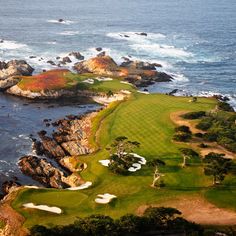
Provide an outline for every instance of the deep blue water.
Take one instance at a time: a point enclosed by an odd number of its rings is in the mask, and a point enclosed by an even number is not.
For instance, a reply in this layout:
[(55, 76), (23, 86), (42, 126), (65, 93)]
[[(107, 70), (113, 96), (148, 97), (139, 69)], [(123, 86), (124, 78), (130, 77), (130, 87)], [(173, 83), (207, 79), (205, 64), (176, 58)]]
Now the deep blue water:
[[(25, 59), (39, 71), (50, 68), (46, 61), (60, 55), (65, 55), (72, 51), (79, 51), (87, 57), (96, 55), (95, 47), (101, 47), (114, 57), (117, 62), (121, 62), (121, 57), (129, 55), (136, 59), (159, 62), (163, 65), (163, 70), (172, 74), (176, 80), (171, 83), (163, 83), (152, 86), (151, 91), (165, 92), (177, 88), (189, 93), (206, 95), (217, 93), (228, 95), (231, 99), (232, 104), (236, 105), (236, 0), (230, 0), (132, 0), (121, 0), (117, 1), (111, 0), (69, 0), (65, 1), (59, 0), (6, 0), (0, 0), (0, 39), (4, 39), (4, 43), (0, 43), (0, 60), (19, 58)], [(16, 120), (8, 120), (15, 123), (22, 117), (22, 127), (35, 111), (31, 104), (18, 113), (14, 113)], [(7, 160), (6, 153), (10, 151), (11, 161), (18, 158), (16, 150), (5, 141), (0, 146), (0, 159)], [(13, 107), (16, 102), (0, 94), (0, 106), (3, 102), (7, 107)], [(1, 134), (1, 143), (4, 137), (13, 137), (12, 132), (13, 126), (9, 125), (9, 130)], [(0, 127), (5, 125), (6, 111), (0, 109), (1, 120)], [(59, 115), (65, 114), (67, 110), (63, 107), (58, 109)], [(147, 37), (134, 34), (138, 32), (144, 32), (149, 33)], [(29, 56), (43, 57), (44, 61), (39, 61), (39, 58), (29, 60)], [(59, 18), (66, 20), (64, 24), (56, 23)], [(27, 135), (28, 129), (21, 131)], [(44, 113), (51, 112), (45, 108)], [(18, 131), (18, 126), (14, 128)]]

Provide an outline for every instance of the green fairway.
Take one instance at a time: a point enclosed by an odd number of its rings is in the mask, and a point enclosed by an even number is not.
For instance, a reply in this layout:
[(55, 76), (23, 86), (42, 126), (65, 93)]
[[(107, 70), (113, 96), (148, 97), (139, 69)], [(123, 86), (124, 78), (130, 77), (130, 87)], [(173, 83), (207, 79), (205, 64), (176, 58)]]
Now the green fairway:
[[(172, 142), (175, 124), (170, 120), (170, 113), (178, 111), (192, 111), (209, 110), (215, 107), (216, 100), (208, 98), (199, 98), (197, 103), (190, 103), (188, 97), (178, 97), (156, 94), (149, 95), (134, 93), (128, 100), (118, 103), (112, 104), (106, 109), (100, 112), (93, 122), (93, 136), (91, 140), (94, 144), (100, 147), (101, 150), (92, 155), (80, 157), (79, 159), (87, 163), (89, 167), (80, 175), (87, 181), (92, 181), (93, 185), (89, 189), (77, 191), (58, 190), (46, 189), (32, 189), (22, 190), (16, 199), (13, 203), (13, 207), (19, 211), (26, 219), (25, 226), (28, 227), (37, 224), (51, 225), (54, 224), (68, 224), (73, 222), (77, 216), (85, 216), (97, 213), (109, 215), (115, 218), (119, 217), (127, 213), (135, 213), (138, 207), (145, 204), (158, 203), (174, 200), (180, 196), (189, 196), (198, 194), (204, 196), (210, 201), (219, 206), (236, 209), (236, 202), (233, 200), (236, 196), (236, 191), (231, 189), (231, 185), (235, 182), (235, 177), (230, 176), (225, 180), (226, 184), (226, 189), (213, 189), (210, 187), (212, 182), (210, 177), (204, 175), (202, 166), (200, 160), (190, 160), (191, 165), (185, 169), (181, 168), (182, 159), (179, 153), (178, 148), (185, 145)], [(105, 150), (117, 136), (126, 136), (131, 140), (141, 142), (141, 147), (135, 151), (146, 159), (159, 158), (166, 162), (166, 166), (161, 168), (161, 172), (165, 175), (163, 178), (165, 185), (162, 189), (155, 189), (151, 188), (153, 169), (149, 167), (145, 166), (140, 170), (128, 176), (115, 175), (105, 167), (101, 165), (98, 161), (109, 157), (109, 153)], [(21, 205), (29, 202), (59, 207), (63, 210), (63, 214), (57, 215), (36, 210), (26, 210)], [(97, 194), (109, 193), (118, 196), (113, 202), (107, 205), (99, 205), (94, 202)], [(219, 194), (225, 197), (214, 197)]]

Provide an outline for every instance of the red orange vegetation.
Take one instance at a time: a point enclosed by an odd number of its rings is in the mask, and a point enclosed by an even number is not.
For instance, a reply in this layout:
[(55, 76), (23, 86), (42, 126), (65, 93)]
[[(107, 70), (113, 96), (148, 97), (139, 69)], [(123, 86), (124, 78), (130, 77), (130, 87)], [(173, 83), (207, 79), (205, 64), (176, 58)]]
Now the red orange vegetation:
[(56, 90), (61, 89), (68, 88), (68, 84), (73, 81), (70, 79), (68, 75), (72, 74), (69, 70), (65, 69), (54, 69), (56, 70), (51, 70), (37, 75), (31, 76), (25, 76), (19, 77), (22, 79), (21, 80), (18, 84), (19, 87), (23, 90), (29, 90), (35, 92), (41, 91), (44, 90)]

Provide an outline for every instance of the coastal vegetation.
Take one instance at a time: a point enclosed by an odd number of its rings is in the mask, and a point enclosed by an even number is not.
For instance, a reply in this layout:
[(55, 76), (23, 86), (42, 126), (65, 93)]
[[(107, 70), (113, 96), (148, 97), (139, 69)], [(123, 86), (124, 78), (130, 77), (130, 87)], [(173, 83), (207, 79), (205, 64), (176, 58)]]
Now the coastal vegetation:
[(37, 225), (33, 226), (30, 231), (32, 236), (44, 236), (48, 235), (55, 236), (53, 235), (63, 236), (67, 235), (74, 236), (80, 235), (81, 236), (90, 236), (88, 235), (104, 236), (115, 235), (113, 236), (126, 235), (142, 235), (151, 232), (156, 234), (166, 232), (164, 233), (180, 234), (184, 232), (188, 234), (201, 235), (204, 229), (199, 225), (188, 221), (181, 217), (181, 212), (176, 209), (172, 208), (166, 208), (162, 207), (158, 208), (154, 207), (149, 207), (151, 208), (146, 209), (143, 216), (137, 216), (132, 214), (128, 214), (121, 217), (115, 220), (108, 216), (100, 215), (92, 215), (88, 217), (83, 218), (79, 218), (72, 224), (64, 226), (60, 226), (48, 227)]

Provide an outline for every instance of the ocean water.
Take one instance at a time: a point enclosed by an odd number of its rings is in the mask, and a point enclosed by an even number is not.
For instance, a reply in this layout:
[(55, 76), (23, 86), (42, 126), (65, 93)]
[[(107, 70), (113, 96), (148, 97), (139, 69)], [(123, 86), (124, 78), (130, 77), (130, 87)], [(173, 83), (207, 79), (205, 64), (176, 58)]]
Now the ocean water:
[[(214, 94), (223, 94), (228, 96), (231, 100), (232, 105), (236, 106), (236, 0), (164, 0), (94, 0), (90, 1), (80, 0), (43, 0), (39, 1), (23, 0), (0, 0), (0, 37), (4, 42), (0, 44), (0, 60), (25, 59), (36, 68), (36, 72), (54, 67), (47, 64), (48, 59), (56, 61), (55, 57), (67, 55), (70, 51), (79, 51), (87, 58), (97, 54), (96, 47), (101, 47), (119, 63), (123, 56), (153, 62), (157, 62), (163, 65), (162, 70), (171, 74), (176, 79), (170, 83), (158, 83), (148, 89), (153, 92), (168, 92), (177, 88), (183, 93), (208, 96)], [(39, 126), (42, 117), (46, 118), (52, 112), (46, 107), (39, 112), (32, 103), (26, 109), (21, 100), (0, 94), (0, 104), (6, 108), (0, 109), (0, 127), (1, 131), (0, 146), (0, 173), (10, 171), (15, 164), (17, 159), (29, 146), (29, 140), (18, 141), (20, 135), (25, 135), (26, 139), (31, 131), (35, 132)], [(63, 114), (77, 112), (78, 108), (67, 108), (63, 107), (56, 108), (56, 117), (62, 116)], [(138, 35), (139, 32), (146, 32), (147, 36)], [(60, 18), (64, 19), (64, 23), (57, 23)], [(21, 111), (16, 112), (14, 105)], [(15, 145), (20, 146), (21, 153)], [(37, 58), (28, 58), (35, 55)], [(72, 67), (73, 63), (67, 66)]]

